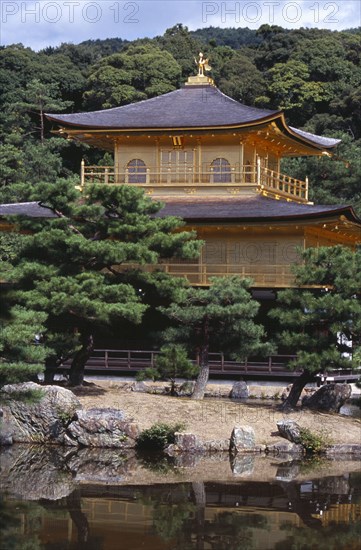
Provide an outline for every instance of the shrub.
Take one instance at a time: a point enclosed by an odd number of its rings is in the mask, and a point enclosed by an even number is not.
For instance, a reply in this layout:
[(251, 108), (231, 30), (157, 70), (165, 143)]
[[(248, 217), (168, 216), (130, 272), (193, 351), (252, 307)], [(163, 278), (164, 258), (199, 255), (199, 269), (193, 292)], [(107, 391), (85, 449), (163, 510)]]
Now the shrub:
[(145, 430), (138, 436), (137, 443), (137, 448), (140, 449), (150, 451), (160, 451), (164, 449), (167, 445), (174, 443), (175, 439), (175, 433), (184, 429), (184, 425), (182, 424), (169, 425), (164, 423), (157, 423), (150, 428)]
[(325, 434), (321, 433), (312, 433), (309, 429), (305, 428), (301, 428), (300, 430), (301, 444), (307, 456), (308, 455), (314, 455), (321, 454), (325, 452), (328, 445), (330, 445), (330, 440)]

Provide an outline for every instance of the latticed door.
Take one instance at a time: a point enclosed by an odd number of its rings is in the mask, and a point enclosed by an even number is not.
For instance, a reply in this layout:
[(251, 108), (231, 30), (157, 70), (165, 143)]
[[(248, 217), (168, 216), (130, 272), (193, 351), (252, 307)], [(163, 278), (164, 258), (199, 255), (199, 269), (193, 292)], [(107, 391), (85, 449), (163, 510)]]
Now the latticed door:
[(161, 183), (193, 183), (194, 181), (195, 168), (194, 164), (195, 156), (193, 150), (176, 149), (172, 150), (161, 150)]

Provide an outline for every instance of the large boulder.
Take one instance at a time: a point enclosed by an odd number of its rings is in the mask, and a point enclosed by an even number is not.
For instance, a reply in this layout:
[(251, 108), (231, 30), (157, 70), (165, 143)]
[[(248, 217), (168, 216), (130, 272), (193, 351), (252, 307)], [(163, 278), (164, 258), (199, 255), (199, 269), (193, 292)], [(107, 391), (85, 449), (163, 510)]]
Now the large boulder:
[(309, 397), (305, 397), (302, 402), (302, 406), (314, 410), (333, 412), (339, 412), (340, 409), (351, 396), (352, 390), (350, 384), (346, 384), (330, 383), (332, 384), (327, 384), (318, 389), (314, 394)]
[(289, 441), (279, 441), (269, 445), (267, 445), (265, 450), (266, 454), (282, 455), (303, 455), (303, 448), (301, 444), (293, 443)]
[(134, 423), (132, 419), (128, 418), (123, 411), (115, 409), (97, 409), (95, 408), (84, 411), (80, 410), (76, 412), (76, 418), (68, 426), (66, 435), (64, 437), (64, 443), (67, 445), (93, 447), (105, 447), (125, 449), (134, 448), (139, 434), (138, 426)]
[(202, 440), (196, 435), (192, 433), (182, 432), (176, 432), (174, 436), (174, 444), (169, 445), (166, 449), (167, 453), (172, 456), (174, 453), (178, 453), (182, 452), (186, 453), (195, 454), (200, 452), (204, 452), (204, 446)]
[(245, 381), (238, 381), (233, 384), (230, 394), (230, 398), (233, 399), (247, 399), (249, 396), (249, 392), (247, 384)]
[[(69, 424), (74, 419), (76, 410), (81, 409), (81, 404), (74, 394), (70, 390), (57, 386), (42, 386), (33, 382), (27, 382), (21, 384), (7, 385), (3, 387), (1, 392), (4, 403), (2, 407), (3, 415), (1, 426), (1, 433), (6, 434), (8, 441), (28, 443), (42, 443), (63, 444), (66, 431)], [(3, 435), (0, 440), (4, 440)]]
[(300, 431), (301, 429), (299, 425), (295, 421), (291, 420), (281, 420), (277, 422), (278, 433), (279, 432), (281, 436), (293, 443), (300, 444), (301, 442), (301, 435)]
[(231, 436), (230, 445), (230, 449), (231, 453), (235, 454), (245, 452), (254, 452), (260, 449), (256, 448), (255, 441), (255, 434), (254, 429), (250, 426), (245, 425), (243, 426), (236, 426), (233, 430)]

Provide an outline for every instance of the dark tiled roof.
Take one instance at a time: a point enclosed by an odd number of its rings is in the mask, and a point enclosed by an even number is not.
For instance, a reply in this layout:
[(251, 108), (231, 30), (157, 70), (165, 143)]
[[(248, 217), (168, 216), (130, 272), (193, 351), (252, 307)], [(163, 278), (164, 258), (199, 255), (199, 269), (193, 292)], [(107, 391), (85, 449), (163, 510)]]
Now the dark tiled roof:
[[(62, 115), (52, 113), (45, 115), (51, 120), (59, 125), (72, 126), (78, 128), (106, 129), (113, 130), (159, 129), (214, 128), (228, 126), (235, 127), (245, 124), (277, 119), (281, 117), (281, 111), (261, 109), (244, 105), (222, 93), (219, 89), (213, 86), (186, 86), (178, 90), (150, 99), (106, 110)], [(340, 140), (319, 136), (293, 128), (289, 127), (284, 123), (285, 131), (318, 146), (327, 148), (336, 146)]]
[(321, 136), (319, 136), (290, 126), (289, 128), (295, 133), (304, 138), (308, 140), (313, 142), (317, 142), (320, 145), (324, 146), (325, 148), (337, 146), (342, 141), (339, 139), (329, 138)]
[[(197, 199), (193, 198), (169, 199), (163, 208), (157, 215), (158, 217), (173, 216), (180, 217), (190, 223), (213, 223), (228, 222), (239, 223), (246, 222), (282, 221), (322, 219), (343, 215), (350, 221), (357, 223), (361, 226), (361, 221), (356, 215), (352, 206), (336, 205), (309, 205), (272, 199), (260, 196), (224, 199)], [(54, 218), (58, 216), (51, 209), (36, 202), (26, 202), (10, 204), (0, 204), (0, 217), (15, 215), (27, 216), (33, 218)]]
[(80, 127), (129, 129), (144, 128), (180, 128), (213, 127), (240, 124), (260, 120), (278, 113), (274, 111), (245, 106), (229, 97), (213, 86), (189, 86), (154, 98), (115, 108), (99, 111), (66, 115), (47, 114), (48, 117), (56, 122), (74, 125)]
[(311, 205), (272, 199), (260, 196), (234, 199), (206, 199), (195, 202), (194, 198), (190, 201), (186, 199), (174, 199), (167, 201), (164, 207), (158, 215), (163, 216), (171, 215), (180, 217), (190, 223), (195, 222), (207, 222), (207, 223), (224, 221), (235, 222), (245, 222), (278, 221), (324, 218), (342, 214), (351, 221), (361, 224), (351, 206), (335, 205)]
[(56, 218), (57, 216), (49, 207), (43, 206), (37, 202), (25, 202), (23, 203), (0, 204), (0, 215), (1, 217), (13, 215), (17, 215), (26, 216), (34, 218)]

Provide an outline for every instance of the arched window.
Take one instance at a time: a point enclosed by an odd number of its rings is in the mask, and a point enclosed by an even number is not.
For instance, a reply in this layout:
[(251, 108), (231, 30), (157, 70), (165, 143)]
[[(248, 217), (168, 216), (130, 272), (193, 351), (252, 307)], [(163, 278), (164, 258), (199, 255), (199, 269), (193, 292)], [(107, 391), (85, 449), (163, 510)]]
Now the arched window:
[(144, 162), (140, 159), (133, 159), (128, 162), (127, 166), (128, 174), (128, 183), (146, 183), (146, 166)]
[(217, 158), (211, 163), (211, 167), (213, 174), (213, 183), (227, 183), (231, 182), (231, 167), (229, 162), (224, 158)]

